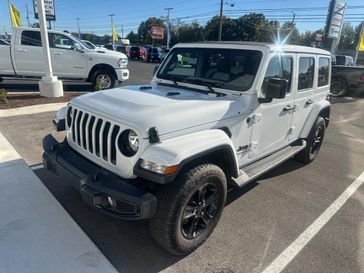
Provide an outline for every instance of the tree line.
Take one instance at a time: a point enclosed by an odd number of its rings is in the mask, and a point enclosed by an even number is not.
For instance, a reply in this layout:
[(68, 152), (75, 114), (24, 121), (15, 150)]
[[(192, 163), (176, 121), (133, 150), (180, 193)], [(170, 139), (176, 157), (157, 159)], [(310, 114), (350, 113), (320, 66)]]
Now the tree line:
[[(275, 20), (269, 20), (261, 13), (248, 13), (236, 19), (230, 18), (226, 16), (223, 17), (223, 22), (222, 41), (238, 41), (275, 42), (279, 40), (289, 44), (311, 46), (313, 45), (325, 48), (329, 48), (331, 43), (330, 39), (323, 37), (321, 42), (316, 41), (317, 36), (323, 35), (324, 29), (320, 29), (313, 31), (299, 32), (294, 22), (286, 22), (282, 24)], [(181, 22), (174, 24), (171, 30), (171, 45), (181, 42), (217, 41), (220, 17), (214, 16), (203, 26), (196, 21), (188, 24)], [(132, 31), (126, 36), (132, 44), (157, 44), (166, 45), (166, 33), (163, 41), (153, 41), (149, 34), (153, 25), (163, 27), (166, 31), (166, 23), (162, 18), (150, 17), (139, 25), (137, 32)], [(339, 48), (344, 49), (355, 49), (359, 39), (360, 25), (355, 27), (348, 23), (344, 23)]]

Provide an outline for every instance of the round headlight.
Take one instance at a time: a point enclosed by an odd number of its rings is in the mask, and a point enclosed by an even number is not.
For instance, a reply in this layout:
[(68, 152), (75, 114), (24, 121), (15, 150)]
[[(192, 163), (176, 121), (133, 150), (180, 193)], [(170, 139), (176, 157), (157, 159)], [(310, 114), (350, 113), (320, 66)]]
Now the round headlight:
[(129, 129), (122, 132), (118, 140), (118, 145), (119, 149), (123, 155), (130, 157), (135, 155), (138, 151), (139, 147), (139, 138), (136, 132), (130, 129)]
[(138, 151), (139, 147), (139, 140), (138, 136), (133, 130), (129, 130), (128, 138), (129, 144), (132, 149), (135, 153)]

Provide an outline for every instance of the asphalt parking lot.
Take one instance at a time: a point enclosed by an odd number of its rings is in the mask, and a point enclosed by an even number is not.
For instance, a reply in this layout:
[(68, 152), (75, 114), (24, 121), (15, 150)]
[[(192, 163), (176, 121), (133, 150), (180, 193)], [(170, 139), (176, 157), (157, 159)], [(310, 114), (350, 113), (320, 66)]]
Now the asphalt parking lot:
[[(72, 217), (120, 272), (207, 272), (220, 273), (261, 272), (331, 205), (364, 170), (364, 95), (337, 99), (333, 102), (330, 125), (326, 132), (325, 141), (318, 157), (312, 164), (306, 166), (291, 160), (241, 189), (234, 189), (229, 192), (228, 202), (219, 224), (208, 241), (195, 252), (185, 257), (172, 256), (159, 247), (149, 235), (147, 222), (130, 222), (122, 221), (100, 214), (88, 207), (81, 201), (79, 193), (74, 190), (61, 179), (42, 168), (34, 171), (44, 184), (63, 206)], [(349, 200), (287, 266), (283, 272), (364, 272), (364, 189), (362, 185)], [(0, 120), (0, 130), (30, 165), (41, 163), (41, 138), (49, 133), (55, 133), (50, 123), (55, 113), (48, 113), (2, 118)], [(130, 67), (132, 78), (124, 84), (147, 83), (150, 79), (154, 64), (131, 62)], [(57, 139), (63, 139), (63, 134), (57, 134)], [(18, 134), (21, 127), (22, 133)]]

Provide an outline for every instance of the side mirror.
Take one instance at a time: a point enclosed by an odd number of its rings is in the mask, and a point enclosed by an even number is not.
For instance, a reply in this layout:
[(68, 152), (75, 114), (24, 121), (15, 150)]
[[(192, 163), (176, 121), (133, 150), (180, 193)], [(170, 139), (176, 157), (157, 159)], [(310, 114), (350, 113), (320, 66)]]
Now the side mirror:
[(284, 79), (276, 78), (270, 78), (268, 82), (266, 94), (266, 98), (271, 99), (281, 99), (285, 98), (287, 90), (288, 90), (288, 80)]
[(160, 66), (161, 65), (156, 65), (153, 70), (153, 77), (155, 75), (158, 70)]
[(84, 51), (81, 45), (77, 43), (75, 43), (73, 49), (79, 52), (84, 53)]

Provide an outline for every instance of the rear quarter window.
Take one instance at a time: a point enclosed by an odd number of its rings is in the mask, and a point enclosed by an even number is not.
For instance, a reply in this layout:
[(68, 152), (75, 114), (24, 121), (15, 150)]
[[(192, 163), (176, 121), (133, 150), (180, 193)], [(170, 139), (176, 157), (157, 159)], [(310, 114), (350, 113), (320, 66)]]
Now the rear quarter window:
[(35, 46), (39, 47), (42, 46), (41, 37), (40, 32), (36, 31), (24, 31), (22, 32), (21, 41), (21, 45), (30, 46)]
[(300, 57), (299, 61), (299, 65), (298, 86), (298, 90), (312, 89), (313, 85), (314, 76), (315, 64), (315, 59), (312, 57)]

